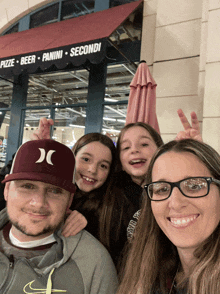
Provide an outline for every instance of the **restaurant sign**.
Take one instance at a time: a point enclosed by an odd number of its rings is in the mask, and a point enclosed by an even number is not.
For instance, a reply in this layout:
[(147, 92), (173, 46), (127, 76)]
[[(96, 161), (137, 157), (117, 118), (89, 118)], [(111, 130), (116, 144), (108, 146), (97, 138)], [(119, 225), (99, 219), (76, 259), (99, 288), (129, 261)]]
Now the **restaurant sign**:
[(27, 54), (14, 56), (9, 57), (0, 59), (0, 75), (4, 75), (19, 74), (25, 70), (29, 73), (33, 73), (39, 70), (44, 70), (54, 66), (58, 69), (65, 69), (67, 66), (72, 65), (77, 67), (83, 64), (87, 61), (89, 61), (92, 63), (100, 63), (105, 56), (106, 46), (106, 39), (101, 39), (90, 42), (78, 44), (70, 45), (53, 49), (35, 52), (31, 52)]

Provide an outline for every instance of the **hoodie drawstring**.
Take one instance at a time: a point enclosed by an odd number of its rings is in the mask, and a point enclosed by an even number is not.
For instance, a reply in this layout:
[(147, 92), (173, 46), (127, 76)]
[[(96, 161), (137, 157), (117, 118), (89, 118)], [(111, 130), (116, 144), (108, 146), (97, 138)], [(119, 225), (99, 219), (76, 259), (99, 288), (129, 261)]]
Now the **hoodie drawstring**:
[(52, 292), (52, 281), (51, 277), (55, 269), (54, 267), (49, 274), (48, 281), (47, 280), (46, 294), (51, 294)]

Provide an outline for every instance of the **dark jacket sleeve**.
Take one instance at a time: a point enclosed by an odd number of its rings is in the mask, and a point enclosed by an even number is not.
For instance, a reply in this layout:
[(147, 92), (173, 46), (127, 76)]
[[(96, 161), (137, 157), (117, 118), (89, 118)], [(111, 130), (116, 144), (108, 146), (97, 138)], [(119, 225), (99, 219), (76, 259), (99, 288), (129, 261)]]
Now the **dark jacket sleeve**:
[(4, 198), (4, 190), (5, 184), (1, 184), (2, 180), (4, 180), (5, 176), (5, 175), (9, 174), (11, 169), (12, 163), (14, 156), (13, 154), (12, 160), (9, 161), (0, 171), (0, 210), (2, 210), (6, 205)]

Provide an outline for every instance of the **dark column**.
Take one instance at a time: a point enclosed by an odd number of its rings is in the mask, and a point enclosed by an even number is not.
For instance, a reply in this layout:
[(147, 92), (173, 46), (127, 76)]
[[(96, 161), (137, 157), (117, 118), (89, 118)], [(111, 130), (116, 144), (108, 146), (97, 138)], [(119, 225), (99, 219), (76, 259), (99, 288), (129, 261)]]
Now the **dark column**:
[(101, 132), (103, 115), (103, 106), (102, 104), (104, 100), (105, 92), (106, 81), (107, 71), (107, 67), (105, 62), (95, 65), (91, 65), (90, 70), (89, 76), (88, 97), (87, 103), (86, 118), (86, 126), (85, 133), (97, 132)]
[[(5, 117), (6, 111), (7, 110), (2, 110), (0, 109), (0, 129), (1, 127), (1, 126)], [(0, 102), (0, 108), (6, 108), (9, 106), (9, 105), (2, 102)]]
[[(93, 63), (90, 68), (89, 79), (88, 91), (87, 104), (86, 114), (85, 133), (97, 132), (101, 132), (102, 127), (103, 113), (103, 107), (102, 102), (104, 101), (105, 93), (106, 82), (107, 70), (107, 63), (103, 62), (94, 66)], [(109, 8), (109, 4), (110, 0), (95, 0), (95, 7), (94, 11), (97, 12)]]
[(23, 130), (24, 118), (22, 120), (22, 108), (26, 106), (27, 95), (28, 85), (28, 75), (24, 73), (14, 77), (14, 83), (12, 99), (11, 110), (11, 115), (9, 128), (8, 135), (7, 148), (7, 152), (6, 163), (11, 159), (13, 154), (16, 152), (22, 141)]

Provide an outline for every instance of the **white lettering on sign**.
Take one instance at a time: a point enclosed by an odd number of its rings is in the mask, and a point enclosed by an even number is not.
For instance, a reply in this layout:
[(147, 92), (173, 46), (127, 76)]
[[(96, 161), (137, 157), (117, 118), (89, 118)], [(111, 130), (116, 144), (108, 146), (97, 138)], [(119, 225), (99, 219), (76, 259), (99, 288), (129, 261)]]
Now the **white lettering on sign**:
[(56, 51), (43, 53), (42, 60), (42, 62), (50, 61), (53, 60), (62, 59), (63, 55), (63, 50), (58, 50), (60, 51)]
[(95, 43), (87, 45), (75, 47), (71, 48), (70, 53), (70, 57), (81, 55), (85, 55), (98, 52), (101, 51), (101, 42), (99, 43)]
[(21, 57), (20, 64), (23, 65), (35, 63), (36, 59), (36, 55), (28, 55), (30, 56)]
[(15, 58), (12, 59), (4, 60), (3, 59), (0, 63), (0, 68), (3, 68), (14, 67)]

